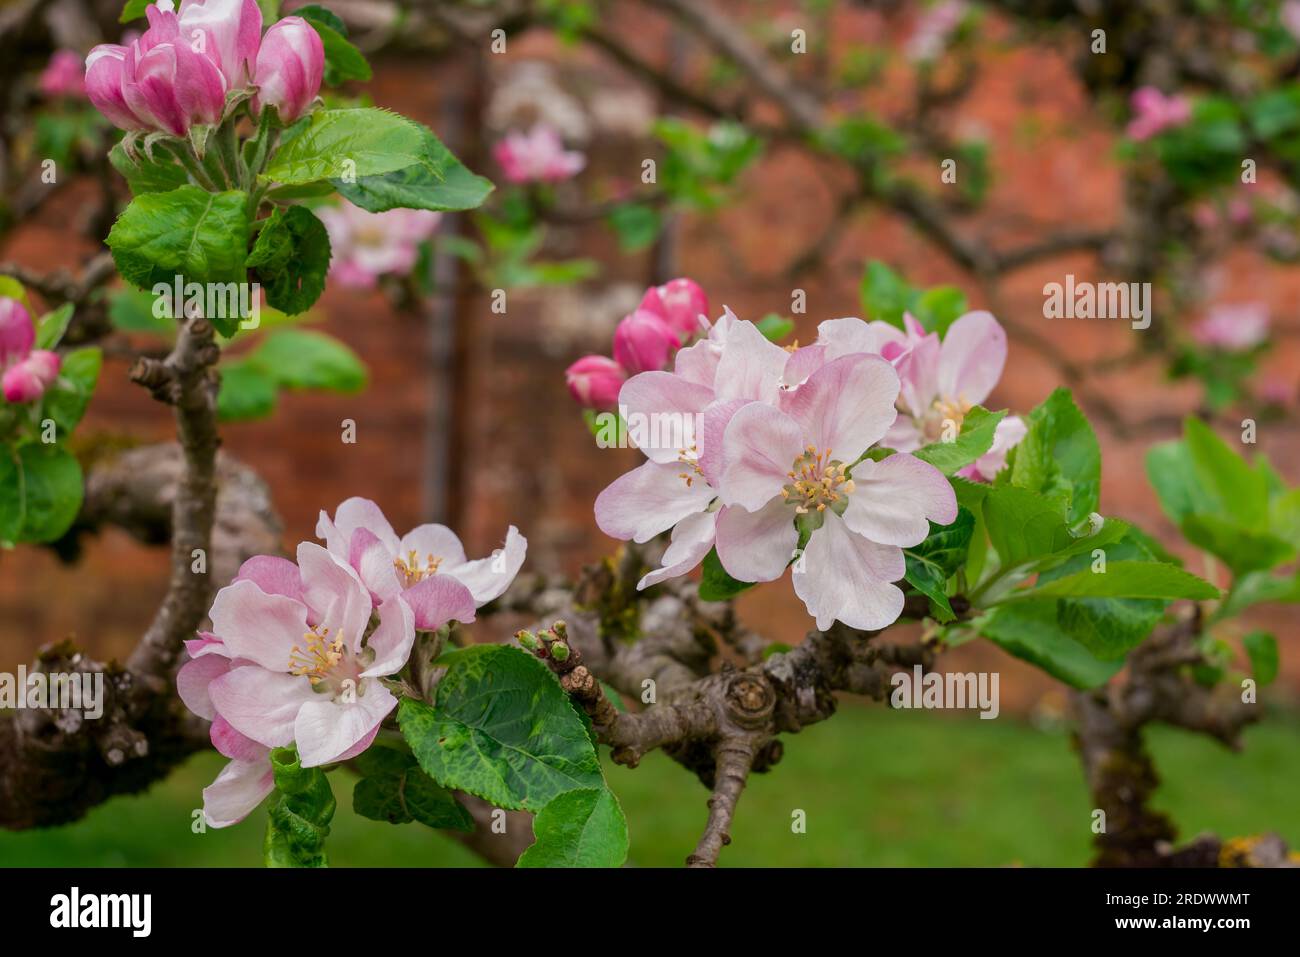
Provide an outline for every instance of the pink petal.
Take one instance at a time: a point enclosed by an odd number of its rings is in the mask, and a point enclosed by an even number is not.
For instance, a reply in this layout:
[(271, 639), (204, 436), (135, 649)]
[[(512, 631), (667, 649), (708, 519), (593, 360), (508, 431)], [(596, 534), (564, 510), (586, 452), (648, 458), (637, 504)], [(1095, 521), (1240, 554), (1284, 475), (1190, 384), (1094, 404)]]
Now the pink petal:
[(394, 674), (404, 666), (410, 654), (415, 637), (415, 617), (411, 608), (401, 596), (396, 596), (384, 602), (379, 609), (379, 624), (367, 641), (367, 646), (376, 656), (369, 668), (361, 673), (361, 677), (376, 677)]
[(1007, 344), (1005, 331), (990, 312), (978, 311), (965, 314), (951, 325), (943, 339), (939, 363), (938, 383), (940, 395), (948, 398), (961, 399), (972, 405), (982, 403), (993, 390), (1001, 376), (1007, 358)]
[(267, 748), (237, 731), (224, 717), (218, 715), (214, 717), (210, 732), (210, 739), (215, 749), (225, 757), (243, 761), (253, 761), (267, 754)]
[(412, 611), (414, 618), (414, 627), (424, 631), (434, 631), (453, 620), (465, 623), (474, 622), (476, 605), (473, 594), (467, 586), (454, 577), (446, 574), (437, 574), (427, 577), (404, 591), (401, 595)]
[[(649, 461), (619, 477), (597, 496), (594, 510), (597, 524), (605, 534), (618, 539), (644, 542), (672, 527), (688, 515), (704, 510), (717, 493), (699, 476), (690, 474), (690, 468), (677, 463), (669, 464)], [(683, 473), (688, 473), (691, 481), (681, 477)]]
[(803, 555), (792, 568), (792, 579), (796, 593), (804, 602), (809, 613), (815, 617), (818, 629), (827, 630), (836, 619), (850, 627), (866, 630), (880, 630), (898, 619), (904, 604), (903, 592), (890, 582), (903, 578), (906, 564), (901, 549), (871, 542), (851, 532), (839, 516), (827, 509), (822, 527), (813, 532)]
[(280, 747), (288, 744), (294, 739), (294, 721), (300, 708), (317, 697), (307, 677), (291, 675), (254, 666), (233, 668), (210, 683), (208, 692), (215, 709), (237, 731), (267, 747)]
[(702, 431), (697, 444), (697, 463), (707, 482), (716, 488), (720, 483), (725, 462), (723, 450), (723, 442), (726, 428), (737, 411), (750, 403), (747, 399), (734, 399), (712, 404), (704, 413)]
[(357, 528), (353, 533), (348, 555), (348, 563), (356, 571), (376, 604), (401, 592), (403, 585), (396, 570), (394, 555), (368, 528)]
[(787, 386), (795, 387), (801, 384), (813, 373), (828, 361), (827, 355), (829, 350), (828, 346), (821, 344), (813, 344), (796, 350), (791, 354), (783, 371), (783, 380)]
[(637, 585), (639, 591), (662, 581), (688, 573), (702, 561), (714, 543), (714, 531), (717, 513), (711, 512), (698, 512), (683, 519), (674, 526), (671, 537), (671, 543), (662, 556), (661, 567), (646, 574)]
[(803, 431), (795, 420), (775, 408), (759, 402), (753, 402), (736, 412), (726, 427), (723, 440), (723, 477), (718, 491), (724, 504), (737, 505), (756, 511), (780, 493), (794, 462), (803, 452)]
[(717, 547), (719, 559), (729, 575), (740, 581), (751, 582), (771, 581), (780, 577), (794, 556), (799, 537), (793, 508), (778, 495), (757, 511), (751, 512), (735, 506), (723, 507), (717, 520)]
[(890, 363), (880, 357), (866, 354), (854, 354), (830, 361), (815, 373), (783, 403), (791, 418), (798, 423), (803, 439), (822, 453), (847, 463), (855, 460), (869, 447), (885, 435), (897, 416), (895, 405), (899, 392), (899, 377)]
[(312, 614), (309, 618), (312, 625), (328, 628), (333, 637), (343, 637), (354, 652), (358, 649), (372, 609), (371, 595), (351, 566), (334, 557), (324, 548), (309, 541), (298, 545), (297, 562), (301, 573), (306, 603)]
[(340, 760), (368, 736), (372, 739), (381, 722), (397, 704), (397, 699), (380, 683), (372, 678), (359, 682), (354, 702), (347, 703), (340, 699), (329, 700), (319, 696), (303, 705), (294, 724), (293, 737), (296, 741), (301, 765), (305, 767), (315, 767)]
[(338, 557), (346, 558), (354, 531), (358, 528), (366, 528), (378, 537), (393, 554), (399, 548), (399, 539), (378, 505), (370, 500), (353, 496), (340, 504), (332, 521), (322, 510), (316, 529), (317, 537), (325, 540), (327, 548)]
[(527, 539), (512, 524), (508, 529), (504, 545), (488, 557), (446, 567), (445, 571), (469, 589), (477, 606), (481, 606), (501, 595), (514, 580), (525, 559), (527, 548)]
[(619, 410), (628, 424), (630, 436), (650, 461), (665, 463), (677, 462), (679, 454), (697, 442), (696, 416), (704, 410), (714, 397), (711, 389), (688, 381), (673, 373), (652, 371), (635, 375), (624, 383), (619, 394)]
[(930, 520), (940, 525), (950, 524), (957, 516), (955, 493), (949, 481), (938, 469), (910, 455), (896, 453), (879, 462), (864, 460), (853, 467), (852, 476), (855, 489), (849, 496), (843, 520), (852, 532), (878, 543), (906, 547), (918, 544), (928, 536)]
[(923, 416), (940, 395), (939, 372), (942, 345), (937, 334), (929, 334), (913, 342), (907, 350), (893, 360), (900, 377), (900, 392), (903, 406), (915, 416)]
[(239, 822), (251, 812), (274, 788), (274, 778), (269, 759), (265, 756), (255, 761), (231, 761), (223, 769), (213, 783), (203, 790), (204, 816), (208, 825), (215, 828), (225, 827)]
[(299, 643), (307, 629), (307, 608), (303, 603), (282, 595), (268, 595), (250, 580), (235, 582), (218, 592), (210, 612), (214, 632), (225, 644), (231, 657), (246, 658), (265, 668), (286, 672), (292, 648)]
[(784, 369), (790, 354), (767, 339), (752, 322), (738, 322), (729, 330), (718, 366), (714, 386), (717, 399), (726, 400), (739, 398), (771, 402), (776, 400)]
[(238, 581), (245, 580), (252, 582), (268, 595), (282, 595), (298, 601), (303, 601), (303, 592), (299, 570), (293, 562), (281, 557), (266, 555), (259, 555), (248, 559), (242, 564), (234, 580)]
[(207, 720), (213, 720), (217, 713), (209, 695), (209, 687), (212, 681), (227, 673), (233, 667), (230, 659), (217, 654), (207, 654), (184, 663), (177, 672), (177, 691), (182, 701), (191, 712)]

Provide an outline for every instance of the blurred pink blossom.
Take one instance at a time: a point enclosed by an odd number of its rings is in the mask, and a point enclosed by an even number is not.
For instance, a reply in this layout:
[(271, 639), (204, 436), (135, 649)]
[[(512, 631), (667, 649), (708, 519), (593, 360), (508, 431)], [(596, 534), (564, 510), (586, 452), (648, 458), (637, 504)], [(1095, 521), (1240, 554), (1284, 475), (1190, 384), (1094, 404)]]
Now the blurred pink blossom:
[(86, 94), (83, 76), (83, 58), (73, 50), (62, 49), (55, 52), (39, 79), (40, 91), (47, 97), (85, 98)]
[(1262, 303), (1237, 303), (1212, 306), (1207, 316), (1195, 325), (1192, 330), (1193, 339), (1203, 347), (1233, 352), (1247, 351), (1264, 342), (1268, 338), (1269, 320), (1268, 307)]
[(381, 213), (372, 213), (344, 201), (340, 206), (323, 208), (317, 211), (329, 234), (332, 248), (331, 276), (343, 285), (355, 288), (373, 288), (381, 275), (403, 275), (410, 272), (417, 260), (419, 244), (429, 238), (436, 229), (441, 218), (441, 213), (424, 210), (395, 209)]
[(58, 377), (61, 361), (58, 355), (50, 351), (32, 348), (35, 340), (35, 328), (29, 313), (22, 303), (9, 297), (0, 297), (0, 371), (3, 375), (0, 384), (5, 400), (11, 403), (27, 403), (38, 399)]
[(1191, 103), (1187, 97), (1179, 95), (1166, 95), (1155, 86), (1143, 86), (1132, 94), (1130, 104), (1134, 115), (1127, 127), (1127, 136), (1136, 141), (1145, 141), (1164, 131), (1185, 124), (1191, 118)]
[(586, 161), (585, 155), (577, 151), (566, 151), (558, 133), (549, 126), (538, 124), (529, 132), (509, 134), (495, 145), (493, 153), (507, 180), (517, 184), (536, 182), (554, 183), (570, 178), (584, 168)]

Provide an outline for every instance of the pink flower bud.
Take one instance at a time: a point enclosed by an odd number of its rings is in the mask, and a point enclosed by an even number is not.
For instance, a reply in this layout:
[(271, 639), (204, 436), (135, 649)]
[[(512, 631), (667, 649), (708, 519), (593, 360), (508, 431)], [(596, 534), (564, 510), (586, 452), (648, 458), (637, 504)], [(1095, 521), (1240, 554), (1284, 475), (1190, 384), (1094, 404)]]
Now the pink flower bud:
[(599, 355), (588, 355), (574, 362), (566, 371), (566, 382), (573, 397), (580, 405), (589, 408), (612, 408), (617, 405), (619, 391), (627, 376), (623, 368), (611, 358)]
[(615, 331), (613, 343), (614, 359), (626, 370), (632, 374), (648, 371), (662, 370), (666, 365), (670, 354), (679, 344), (678, 336), (666, 322), (651, 312), (639, 308), (621, 321)]
[(35, 350), (4, 373), (2, 385), (4, 398), (11, 403), (23, 403), (32, 401), (40, 397), (57, 378), (61, 363), (59, 356), (52, 352), (44, 350)]
[(30, 351), (34, 341), (35, 331), (30, 315), (21, 302), (10, 297), (0, 297), (0, 367), (8, 366), (12, 361), (26, 357)]
[(254, 107), (259, 113), (263, 106), (276, 106), (281, 122), (292, 123), (306, 111), (318, 94), (322, 80), (324, 65), (323, 44), (315, 29), (302, 17), (287, 17), (274, 24), (264, 36), (256, 60), (255, 81), (259, 88)]
[(61, 97), (80, 98), (85, 96), (81, 57), (74, 51), (65, 49), (56, 51), (40, 77), (39, 84), (42, 93), (48, 97)]
[(709, 308), (708, 299), (701, 287), (690, 278), (677, 278), (659, 286), (647, 289), (639, 308), (653, 313), (661, 318), (678, 334), (679, 340), (683, 343), (701, 330), (699, 318), (702, 314), (707, 316)]
[(114, 44), (102, 44), (93, 48), (87, 56), (86, 65), (85, 84), (87, 95), (96, 109), (118, 128), (126, 130), (146, 129), (147, 124), (131, 110), (123, 94), (124, 68), (128, 48)]
[(215, 62), (206, 55), (197, 53), (183, 40), (160, 42), (141, 54), (144, 44), (143, 38), (128, 51), (124, 64), (122, 91), (130, 110), (150, 127), (180, 137), (186, 136), (191, 126), (197, 124), (213, 124), (219, 120), (224, 108), (226, 87), (225, 80)]
[(217, 64), (230, 90), (242, 88), (250, 82), (256, 62), (261, 38), (262, 14), (256, 0), (187, 0), (179, 17), (180, 35), (193, 46), (202, 37), (202, 51)]

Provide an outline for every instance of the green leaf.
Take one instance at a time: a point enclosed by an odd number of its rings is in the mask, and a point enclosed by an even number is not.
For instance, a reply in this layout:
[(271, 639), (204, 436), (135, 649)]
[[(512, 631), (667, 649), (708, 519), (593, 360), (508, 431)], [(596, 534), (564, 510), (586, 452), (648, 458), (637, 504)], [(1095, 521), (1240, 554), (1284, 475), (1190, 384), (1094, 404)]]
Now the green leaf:
[(356, 764), (363, 777), (355, 786), (353, 794), (353, 809), (358, 815), (374, 820), (397, 824), (415, 821), (436, 829), (451, 829), (467, 832), (474, 831), (474, 822), (468, 811), (457, 801), (452, 793), (437, 784), (419, 768), (414, 756), (391, 747), (373, 746), (358, 757)]
[(658, 237), (662, 224), (660, 216), (654, 208), (643, 204), (627, 203), (615, 207), (609, 214), (608, 219), (618, 238), (620, 251), (627, 253), (639, 251), (651, 245)]
[(911, 302), (909, 310), (927, 332), (934, 332), (943, 337), (953, 322), (967, 312), (968, 306), (965, 292), (957, 286), (946, 285), (931, 288), (922, 292)]
[(348, 346), (323, 333), (295, 328), (282, 328), (270, 333), (247, 358), (270, 375), (280, 387), (296, 389), (321, 389), (344, 393), (354, 393), (364, 388), (367, 380), (366, 368)]
[(1185, 422), (1184, 435), (1194, 475), (1216, 506), (1215, 511), (1246, 529), (1260, 529), (1266, 525), (1268, 518), (1268, 481), (1265, 473), (1250, 466), (1203, 422), (1190, 416)]
[(1088, 689), (1103, 684), (1123, 666), (1122, 660), (1100, 661), (1060, 626), (1057, 619), (1057, 602), (1046, 600), (997, 607), (977, 623), (981, 633), (1007, 652), (1040, 668), (1055, 677), (1077, 688)]
[(1100, 446), (1088, 421), (1074, 403), (1069, 390), (1059, 387), (1026, 417), (1027, 433), (1011, 454), (1010, 481), (1012, 485), (1030, 489), (1068, 501), (1068, 517), (1070, 524), (1078, 523), (1097, 510), (1099, 503), (1101, 464)]
[(272, 749), (270, 756), (275, 785), (269, 809), (268, 824), (263, 848), (266, 867), (328, 867), (324, 846), (336, 806), (336, 802), (326, 775), (319, 767), (302, 768), (294, 747)]
[(358, 187), (363, 178), (392, 172), (422, 162), (424, 150), (422, 128), (418, 124), (390, 111), (376, 108), (350, 108), (316, 111), (305, 128), (282, 146), (272, 158), (263, 176), (266, 180), (282, 184), (300, 184), (356, 177)]
[(1226, 599), (1219, 610), (1215, 618), (1225, 618), (1238, 614), (1254, 604), (1268, 602), (1280, 602), (1291, 603), (1300, 602), (1300, 573), (1279, 577), (1262, 572), (1254, 572), (1235, 579)]
[(109, 316), (112, 326), (119, 331), (151, 334), (171, 338), (176, 333), (176, 322), (165, 315), (160, 316), (155, 313), (155, 307), (161, 305), (165, 306), (169, 300), (160, 297), (156, 298), (150, 293), (128, 287), (122, 287), (109, 291)]
[(868, 318), (888, 322), (901, 328), (903, 313), (907, 310), (916, 294), (916, 290), (891, 268), (879, 260), (870, 260), (867, 264), (861, 285), (860, 294), (863, 309)]
[(1180, 527), (1188, 541), (1222, 559), (1236, 575), (1271, 569), (1295, 557), (1296, 546), (1269, 533), (1245, 530), (1215, 515), (1191, 514), (1185, 517)]
[(1279, 671), (1279, 656), (1277, 642), (1272, 634), (1262, 631), (1254, 631), (1242, 637), (1242, 644), (1251, 663), (1252, 672), (1259, 686), (1266, 686), (1276, 679)]
[(66, 439), (82, 418), (97, 384), (102, 364), (102, 354), (100, 348), (88, 347), (67, 352), (62, 358), (59, 377), (54, 387), (45, 393), (43, 409), (44, 414), (55, 421), (57, 428), (57, 437), (61, 440)]
[(519, 858), (517, 867), (620, 867), (626, 860), (629, 842), (626, 820), (615, 795), (606, 788), (569, 791), (554, 798), (536, 816), (533, 826), (536, 840)]
[[(185, 282), (209, 284), (243, 283), (249, 231), (246, 209), (247, 197), (241, 190), (211, 194), (195, 186), (184, 186), (169, 192), (138, 195), (117, 219), (106, 240), (121, 275), (141, 290), (151, 291), (160, 283), (170, 290), (179, 274)], [(238, 316), (209, 316), (219, 331), (228, 334), (238, 325)]]
[(699, 599), (706, 601), (723, 601), (733, 597), (753, 587), (755, 583), (742, 582), (731, 577), (722, 565), (716, 553), (716, 548), (712, 548), (702, 561), (702, 577), (699, 589)]
[(293, 13), (306, 19), (320, 36), (325, 54), (324, 82), (331, 87), (350, 80), (368, 82), (372, 77), (372, 71), (363, 54), (347, 38), (347, 30), (342, 20), (326, 8), (314, 4), (296, 8)]
[(64, 305), (42, 317), (36, 325), (35, 349), (52, 350), (58, 345), (66, 331), (74, 312), (74, 306), (71, 302)]
[(423, 770), (444, 787), (467, 791), (503, 808), (539, 811), (557, 795), (575, 789), (604, 787), (600, 766), (586, 727), (567, 696), (544, 663), (518, 648), (494, 645), (478, 645), (450, 653), (438, 661), (449, 669), (437, 687), (433, 706), (408, 697), (399, 704), (399, 726)]
[(1180, 524), (1187, 515), (1194, 512), (1209, 513), (1218, 509), (1214, 499), (1196, 478), (1190, 452), (1186, 443), (1180, 439), (1156, 445), (1150, 448), (1145, 457), (1145, 465), (1148, 479), (1157, 493), (1163, 511), (1176, 524)]
[(975, 524), (975, 517), (969, 509), (959, 508), (956, 520), (948, 526), (939, 526), (931, 522), (929, 535), (920, 545), (904, 549), (906, 566), (905, 577), (908, 583), (930, 599), (932, 613), (939, 622), (951, 622), (955, 617), (946, 593), (946, 582), (965, 561)]
[(355, 183), (349, 183), (336, 178), (331, 183), (345, 199), (370, 212), (381, 212), (396, 208), (423, 209), (437, 211), (453, 211), (473, 209), (481, 206), (494, 187), (490, 181), (471, 172), (455, 157), (430, 129), (415, 123), (420, 133), (420, 140), (415, 158), (392, 170), (373, 175), (359, 175)]
[(75, 457), (60, 445), (34, 443), (17, 449), (0, 447), (0, 542), (11, 543), (23, 542), (38, 543), (51, 542), (61, 537), (71, 525), (80, 508), (84, 493), (82, 471)]
[(992, 444), (998, 423), (1006, 416), (1006, 411), (990, 412), (976, 405), (963, 418), (960, 432), (950, 441), (933, 443), (916, 450), (913, 455), (937, 468), (946, 475), (951, 475), (974, 462), (988, 451)]
[(773, 313), (768, 313), (755, 323), (756, 327), (765, 338), (774, 343), (779, 343), (788, 338), (795, 330), (795, 322), (790, 318)]
[(1220, 597), (1219, 590), (1206, 581), (1175, 566), (1156, 561), (1123, 560), (1107, 562), (1104, 572), (1093, 572), (1090, 567), (1027, 589), (1012, 592), (1003, 601), (1028, 600), (1046, 598), (1086, 598), (1093, 597), (1209, 600)]
[(1013, 486), (992, 487), (984, 500), (984, 517), (989, 538), (1000, 559), (1003, 568), (1010, 568), (1063, 550), (1075, 541), (1064, 521), (1057, 503), (1030, 489)]
[(109, 160), (114, 169), (126, 179), (132, 195), (137, 196), (148, 193), (168, 192), (188, 184), (188, 178), (184, 169), (177, 163), (166, 149), (156, 148), (155, 158), (151, 159), (141, 151), (134, 159), (127, 154), (120, 141), (109, 150)]
[(302, 206), (292, 206), (285, 209), (276, 209), (264, 222), (245, 265), (253, 270), (266, 291), (267, 303), (291, 316), (302, 313), (315, 303), (324, 289), (331, 256), (331, 243), (325, 227), (312, 211)]
[(220, 366), (221, 378), (217, 406), (220, 421), (246, 421), (267, 418), (275, 410), (279, 384), (270, 372), (257, 363), (246, 358), (224, 363)]
[(145, 11), (147, 7), (153, 0), (127, 0), (119, 17), (119, 23), (126, 23), (145, 16)]

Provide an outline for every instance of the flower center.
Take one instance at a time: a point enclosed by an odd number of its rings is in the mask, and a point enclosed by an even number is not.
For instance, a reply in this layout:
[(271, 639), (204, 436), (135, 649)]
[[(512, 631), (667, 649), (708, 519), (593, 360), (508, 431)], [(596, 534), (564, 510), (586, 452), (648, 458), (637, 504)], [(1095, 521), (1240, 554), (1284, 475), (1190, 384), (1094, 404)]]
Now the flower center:
[(973, 405), (960, 397), (955, 398), (942, 396), (935, 400), (921, 418), (919, 424), (921, 432), (930, 443), (944, 439), (946, 430), (953, 439), (960, 431), (965, 416)]
[(400, 556), (394, 559), (393, 566), (407, 588), (436, 573), (443, 559), (427, 553), (422, 564), (415, 550), (410, 550), (404, 558)]
[(820, 512), (854, 491), (854, 483), (847, 475), (845, 466), (840, 462), (831, 458), (832, 450), (820, 452), (811, 444), (794, 462), (791, 471), (787, 473), (792, 482), (782, 487), (782, 495), (786, 502), (795, 506), (796, 513), (804, 514), (814, 510)]
[(693, 443), (689, 448), (679, 451), (677, 461), (687, 466), (689, 470), (678, 474), (683, 481), (689, 489), (697, 476), (703, 477), (703, 473), (698, 463), (698, 446)]
[(289, 662), (290, 673), (296, 676), (308, 676), (312, 685), (316, 685), (327, 676), (330, 672), (343, 658), (343, 641), (342, 637), (329, 638), (329, 627), (314, 629), (303, 634), (303, 644), (292, 646)]

